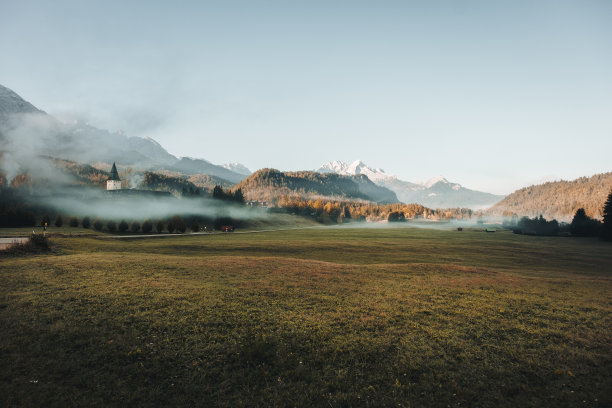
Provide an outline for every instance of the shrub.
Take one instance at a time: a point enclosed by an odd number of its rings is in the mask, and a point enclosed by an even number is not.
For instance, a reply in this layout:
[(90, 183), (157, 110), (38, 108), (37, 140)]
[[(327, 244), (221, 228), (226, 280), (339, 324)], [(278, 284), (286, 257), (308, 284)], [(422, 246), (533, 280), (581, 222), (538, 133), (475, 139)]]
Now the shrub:
[(60, 214), (56, 218), (54, 225), (59, 228), (60, 227), (63, 225), (63, 220)]
[(91, 225), (89, 217), (84, 217), (82, 221), (82, 224), (83, 228), (89, 228)]
[(107, 229), (111, 232), (115, 232), (117, 228), (117, 227), (116, 223), (112, 220), (111, 220), (107, 222)]
[(78, 218), (73, 216), (73, 217), (70, 218), (69, 222), (69, 226), (73, 228), (78, 227)]
[(131, 225), (131, 231), (135, 233), (139, 231), (141, 227), (139, 222), (137, 221), (133, 221), (133, 223)]
[(121, 220), (118, 226), (118, 228), (119, 232), (123, 233), (127, 231), (129, 227), (128, 223), (124, 220)]
[(32, 234), (29, 238), (28, 242), (35, 247), (41, 249), (49, 249), (49, 244), (48, 237), (42, 234)]
[(164, 224), (162, 220), (158, 220), (156, 224), (156, 230), (159, 234), (160, 233), (162, 232), (164, 228)]
[[(147, 220), (144, 221), (142, 225), (142, 231), (145, 233), (149, 233), (152, 231), (153, 227), (152, 221), (147, 219)], [(163, 230), (163, 226), (162, 224), (162, 228)]]
[(97, 219), (96, 219), (93, 224), (94, 229), (98, 231), (102, 231), (103, 227), (103, 224), (101, 220)]

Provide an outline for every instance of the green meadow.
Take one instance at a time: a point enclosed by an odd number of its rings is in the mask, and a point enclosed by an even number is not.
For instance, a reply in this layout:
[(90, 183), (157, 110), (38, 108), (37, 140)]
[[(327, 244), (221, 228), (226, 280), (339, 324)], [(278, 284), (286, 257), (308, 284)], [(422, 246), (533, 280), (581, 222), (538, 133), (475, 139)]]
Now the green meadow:
[(612, 244), (593, 239), (521, 236), (504, 231), (490, 233), (474, 230), (395, 228), (318, 227), (287, 231), (193, 235), (153, 238), (118, 239), (87, 230), (88, 235), (51, 236), (52, 251), (42, 254), (0, 255), (0, 406), (209, 406), (450, 407), (612, 407)]

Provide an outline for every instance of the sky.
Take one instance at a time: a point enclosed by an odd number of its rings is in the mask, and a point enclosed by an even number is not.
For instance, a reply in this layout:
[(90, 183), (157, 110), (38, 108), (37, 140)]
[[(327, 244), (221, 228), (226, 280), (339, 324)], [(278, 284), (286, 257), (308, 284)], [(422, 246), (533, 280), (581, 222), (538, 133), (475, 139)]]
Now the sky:
[(438, 175), (476, 190), (505, 194), (524, 186), (552, 179), (572, 179), (612, 170), (612, 1), (604, 1), (323, 1), (64, 1), (0, 0), (0, 82), (39, 108), (66, 121), (81, 120), (103, 129), (157, 139), (172, 155), (204, 158), (214, 163), (241, 162), (252, 170), (269, 167), (285, 170), (312, 170), (331, 160), (353, 161), (358, 159), (407, 181), (418, 182)]

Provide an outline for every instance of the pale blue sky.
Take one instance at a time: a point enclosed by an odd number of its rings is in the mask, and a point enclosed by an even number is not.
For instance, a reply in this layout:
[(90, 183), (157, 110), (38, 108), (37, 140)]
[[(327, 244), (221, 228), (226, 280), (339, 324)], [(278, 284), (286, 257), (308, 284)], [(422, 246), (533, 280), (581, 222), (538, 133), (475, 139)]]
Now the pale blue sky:
[(270, 166), (284, 170), (313, 169), (328, 161), (360, 159), (408, 181), (420, 181), (439, 174), (468, 187), (502, 194), (549, 177), (573, 178), (612, 170), (612, 1), (305, 1), (183, 2), (125, 1), (46, 1), (0, 0), (0, 82), (47, 112), (65, 118), (81, 118), (98, 127), (155, 138), (173, 154), (205, 158), (216, 163), (239, 161), (253, 170)]

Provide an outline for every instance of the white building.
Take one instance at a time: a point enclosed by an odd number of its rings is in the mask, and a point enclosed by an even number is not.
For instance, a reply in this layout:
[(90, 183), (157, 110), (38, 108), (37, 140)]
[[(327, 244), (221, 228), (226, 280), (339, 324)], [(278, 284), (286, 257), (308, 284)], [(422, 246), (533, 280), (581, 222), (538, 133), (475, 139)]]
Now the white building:
[(107, 190), (120, 190), (122, 187), (122, 183), (119, 177), (115, 163), (114, 162), (112, 167), (111, 172), (107, 181)]

